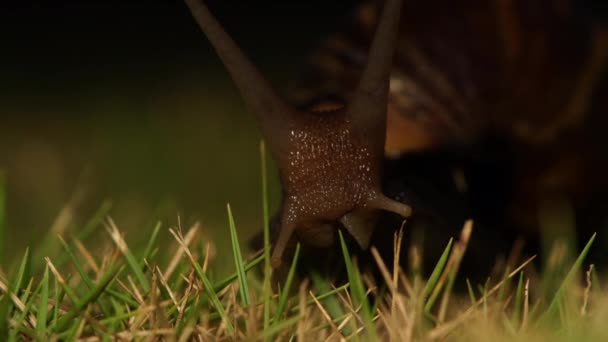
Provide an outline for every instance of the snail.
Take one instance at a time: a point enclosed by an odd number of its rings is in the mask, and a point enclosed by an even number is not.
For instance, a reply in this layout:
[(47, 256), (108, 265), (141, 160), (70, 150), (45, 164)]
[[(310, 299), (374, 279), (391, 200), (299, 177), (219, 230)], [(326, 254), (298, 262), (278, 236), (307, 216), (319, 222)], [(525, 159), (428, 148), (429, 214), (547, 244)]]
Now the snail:
[(355, 97), (346, 106), (320, 110), (301, 111), (284, 102), (244, 55), (211, 14), (205, 4), (199, 0), (185, 0), (191, 13), (216, 50), (234, 80), (250, 111), (254, 113), (272, 157), (277, 162), (285, 195), (281, 204), (280, 225), (271, 258), (272, 266), (276, 268), (280, 266), (285, 249), (294, 232), (316, 230), (316, 240), (334, 226), (325, 223), (339, 221), (364, 249), (368, 246), (372, 228), (360, 223), (369, 210), (387, 210), (407, 218), (413, 213), (410, 206), (385, 196), (380, 189), (381, 164), (384, 154), (388, 92), (393, 50), (398, 31), (401, 8), (401, 0), (389, 0), (385, 7), (369, 53), (369, 60), (358, 84)]
[(455, 219), (463, 221), (470, 215), (478, 225), (512, 231), (538, 231), (540, 212), (547, 199), (568, 198), (574, 208), (596, 208), (598, 221), (606, 220), (601, 203), (608, 193), (606, 140), (599, 127), (606, 125), (608, 82), (605, 76), (608, 64), (608, 31), (600, 16), (588, 17), (575, 1), (475, 0), (446, 1), (426, 0), (364, 2), (356, 13), (353, 23), (340, 33), (330, 36), (311, 58), (311, 62), (287, 99), (280, 99), (214, 19), (201, 0), (185, 0), (192, 13), (222, 59), (250, 109), (254, 113), (272, 155), (278, 164), (284, 193), (272, 256), (273, 266), (278, 267), (287, 244), (295, 234), (299, 240), (313, 247), (330, 246), (337, 227), (344, 227), (362, 249), (368, 248), (375, 227), (383, 226), (373, 222), (379, 210), (396, 213), (402, 218), (412, 217), (412, 205), (420, 213), (420, 207), (406, 199), (395, 200), (395, 191), (387, 191), (385, 184), (410, 177), (404, 170), (417, 166), (410, 163), (392, 163), (411, 154), (450, 147), (474, 159), (483, 154), (480, 168), (476, 159), (473, 167), (465, 166), (466, 175), (455, 177), (454, 187), (466, 194), (466, 199), (458, 197), (446, 206), (459, 209), (460, 201), (468, 201), (468, 211)]

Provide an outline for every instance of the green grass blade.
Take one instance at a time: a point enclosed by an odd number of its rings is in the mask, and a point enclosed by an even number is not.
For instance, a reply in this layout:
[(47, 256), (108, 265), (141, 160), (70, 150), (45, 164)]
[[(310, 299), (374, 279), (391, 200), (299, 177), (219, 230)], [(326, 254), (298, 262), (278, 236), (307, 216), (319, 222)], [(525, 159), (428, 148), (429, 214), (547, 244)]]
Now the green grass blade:
[(53, 288), (54, 286), (54, 298), (53, 315), (52, 317), (50, 329), (53, 329), (56, 325), (59, 315), (59, 307), (63, 297), (63, 289), (61, 288), (58, 280), (57, 277), (54, 277)]
[(263, 253), (264, 261), (263, 297), (264, 302), (263, 323), (263, 329), (265, 332), (268, 328), (270, 323), (270, 311), (272, 290), (271, 288), (272, 270), (270, 258), (270, 222), (269, 217), (268, 194), (267, 169), (266, 158), (266, 149), (263, 139), (260, 143), (260, 162), (261, 166), (262, 200), (264, 249)]
[(471, 284), (469, 279), (467, 278), (466, 280), (467, 288), (469, 296), (471, 303), (472, 306), (476, 305), (477, 300), (475, 295), (474, 290)]
[(119, 266), (115, 264), (109, 267), (94, 288), (89, 291), (83, 298), (76, 303), (73, 308), (60, 318), (55, 327), (54, 332), (60, 333), (70, 326), (74, 322), (72, 322), (82, 311), (89, 304), (97, 300), (115, 278), (122, 270), (124, 266)]
[[(15, 321), (20, 324), (24, 323), (42, 287), (42, 283), (40, 283), (32, 293), (30, 291), (33, 285), (33, 279), (31, 279), (25, 289), (24, 294), (21, 298), (21, 301), (26, 304), (24, 310), (20, 313)], [(19, 330), (13, 328), (9, 330), (8, 341), (11, 342), (17, 341), (17, 335), (19, 332)]]
[[(342, 285), (342, 286), (331, 289), (327, 287), (325, 287), (325, 291), (321, 291), (322, 293), (315, 296), (317, 300), (321, 301), (322, 302), (327, 299), (331, 297), (335, 297), (335, 295), (339, 292), (344, 291), (350, 288), (350, 284), (346, 284)], [(310, 299), (306, 304), (311, 305), (315, 303), (313, 299)], [(321, 281), (319, 276), (317, 276), (317, 281), (314, 283), (317, 284)]]
[(284, 312), (289, 298), (291, 286), (295, 275), (295, 272), (299, 258), (300, 248), (299, 242), (296, 246), (295, 254), (292, 261), (284, 287), (283, 291), (280, 296), (275, 318), (275, 322), (280, 322), (282, 318)]
[(76, 256), (71, 248), (61, 236), (57, 236), (64, 249), (66, 253), (71, 260), (76, 269), (84, 283), (88, 288), (92, 288), (94, 286), (93, 282), (87, 274), (84, 269), (80, 261)]
[(49, 294), (49, 269), (47, 265), (41, 282), (42, 286), (40, 300), (37, 310), (37, 321), (36, 332), (40, 339), (44, 339), (47, 333), (48, 304)]
[[(30, 263), (29, 252), (29, 248), (27, 248), (22, 259), (18, 270), (15, 276), (13, 281), (11, 283), (10, 290), (13, 294), (18, 295), (18, 292), (21, 290), (24, 278), (29, 276), (29, 268)], [(9, 295), (4, 295), (0, 301), (0, 337), (6, 336), (8, 331), (8, 317), (14, 306), (12, 301)]]
[(227, 329), (230, 333), (236, 332), (232, 323), (226, 314), (225, 310), (217, 294), (213, 289), (212, 284), (203, 270), (199, 263), (192, 259), (192, 263), (196, 273), (199, 278), (203, 283), (205, 289), (209, 289), (205, 293), (214, 306), (217, 311), (219, 315), (226, 325)]
[(150, 290), (150, 284), (147, 278), (142, 270), (142, 267), (126, 244), (126, 243), (120, 235), (119, 231), (115, 224), (110, 220), (108, 229), (109, 233), (116, 244), (121, 253), (126, 260), (130, 268), (139, 284), (145, 293), (148, 293)]
[(277, 334), (285, 331), (292, 326), (299, 322), (300, 318), (299, 316), (296, 316), (283, 320), (273, 325), (266, 329), (261, 332), (260, 338), (265, 339), (270, 339)]
[(522, 318), (522, 312), (524, 292), (524, 283), (523, 272), (520, 272), (515, 295), (514, 306), (512, 315), (511, 320), (512, 326), (516, 327), (520, 326), (521, 316)]
[[(345, 317), (345, 313), (344, 309), (341, 305), (337, 295), (338, 289), (332, 289), (329, 283), (318, 274), (313, 272), (311, 276), (316, 292), (321, 294), (315, 296), (323, 305), (323, 306), (335, 322), (341, 317)], [(355, 330), (351, 324), (344, 326), (343, 331), (342, 330), (343, 335), (351, 335)], [(307, 305), (314, 305), (315, 303), (313, 299), (307, 301)], [(350, 284), (348, 284), (348, 288), (350, 288)], [(340, 290), (345, 288), (343, 286)]]
[(341, 230), (338, 231), (348, 277), (351, 288), (352, 299), (355, 306), (361, 306), (362, 319), (365, 325), (367, 335), (366, 336), (368, 340), (377, 341), (378, 337), (373, 320), (373, 312), (372, 314), (369, 301), (366, 295), (366, 291), (359, 270), (352, 260)]
[(144, 269), (145, 265), (145, 260), (149, 258), (150, 258), (153, 249), (159, 234), (162, 224), (159, 220), (159, 222), (157, 222), (154, 228), (142, 255), (141, 262), (140, 260), (140, 265), (141, 269)]
[[(231, 283), (238, 278), (238, 276), (236, 272), (228, 276), (220, 281), (216, 282), (216, 283), (213, 287), (213, 291), (217, 293), (224, 289), (227, 286)], [(244, 269), (246, 273), (264, 261), (264, 256), (260, 255), (246, 264), (245, 263)]]
[(77, 341), (77, 335), (78, 333), (83, 320), (84, 320), (84, 316), (80, 316), (75, 318), (75, 320), (72, 325), (71, 329), (67, 332), (67, 336), (66, 340), (69, 341)]
[(29, 276), (30, 262), (30, 257), (29, 246), (25, 251), (24, 255), (21, 261), (20, 266), (17, 273), (14, 281), (12, 285), (12, 290), (15, 294), (21, 289), (24, 279)]
[[(93, 281), (84, 269), (82, 263), (76, 256), (74, 252), (70, 246), (63, 238), (59, 236), (59, 240), (63, 247), (68, 257), (72, 262), (76, 269), (81, 279), (88, 289), (91, 289), (95, 286)], [(109, 288), (105, 291), (113, 297), (118, 299), (122, 302), (127, 304), (132, 307), (137, 307), (139, 304), (132, 299), (128, 295), (113, 289)], [(78, 301), (74, 299), (76, 295), (71, 288), (64, 284), (63, 288), (69, 298), (75, 302)], [(106, 313), (110, 311), (103, 305), (101, 305), (102, 310)]]
[[(111, 207), (111, 202), (105, 200), (89, 220), (75, 235), (77, 240), (83, 241), (87, 239), (95, 230), (102, 222), (104, 217), (106, 216), (109, 211)], [(54, 265), (57, 267), (61, 267), (68, 260), (68, 256), (64, 254), (58, 254), (54, 259)]]
[(230, 205), (228, 203), (227, 207), (227, 211), (228, 215), (232, 250), (236, 268), (237, 277), (239, 284), (239, 292), (243, 305), (246, 307), (250, 305), (249, 288), (246, 275), (243, 264), (243, 259), (241, 253), (241, 251), (235, 224)]
[(563, 300), (566, 293), (566, 289), (570, 286), (577, 273), (581, 271), (582, 264), (588, 253), (596, 237), (596, 233), (594, 233), (589, 240), (577, 258), (564, 279), (561, 283), (547, 309), (543, 314), (540, 321), (546, 322), (549, 320), (554, 318), (558, 314), (559, 308)]
[(487, 320), (488, 316), (488, 291), (490, 282), (490, 278), (488, 277), (482, 289), (482, 300), (483, 314), (484, 320)]
[(436, 289), (436, 286), (445, 267), (450, 253), (453, 242), (453, 239), (451, 238), (448, 243), (441, 256), (439, 260), (435, 266), (431, 275), (425, 285), (423, 292), (423, 296), (425, 297), (432, 293), (432, 294), (427, 301), (424, 307), (425, 313), (429, 313), (435, 302), (440, 292), (440, 289)]

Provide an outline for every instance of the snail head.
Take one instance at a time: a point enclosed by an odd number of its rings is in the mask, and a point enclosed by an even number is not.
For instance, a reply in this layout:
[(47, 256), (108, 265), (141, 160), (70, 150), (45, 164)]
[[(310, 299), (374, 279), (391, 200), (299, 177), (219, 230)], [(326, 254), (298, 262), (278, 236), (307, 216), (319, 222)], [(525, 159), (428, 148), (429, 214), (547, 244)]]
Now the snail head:
[(266, 80), (247, 58), (212, 15), (202, 0), (185, 0), (194, 18), (213, 46), (230, 74), (248, 108), (255, 116), (271, 155), (278, 165), (284, 194), (278, 237), (273, 247), (272, 260), (273, 267), (279, 267), (287, 243), (296, 230), (305, 230), (311, 227), (334, 227), (330, 223), (340, 221), (362, 248), (368, 248), (372, 230), (363, 218), (372, 210), (386, 210), (408, 218), (411, 214), (411, 208), (407, 205), (384, 196), (381, 191), (381, 163), (383, 159), (386, 134), (386, 118), (389, 82), (393, 51), (398, 31), (401, 8), (401, 0), (387, 0), (373, 40), (368, 60), (352, 100), (343, 106), (322, 109), (316, 108), (306, 111), (297, 110), (282, 100)]

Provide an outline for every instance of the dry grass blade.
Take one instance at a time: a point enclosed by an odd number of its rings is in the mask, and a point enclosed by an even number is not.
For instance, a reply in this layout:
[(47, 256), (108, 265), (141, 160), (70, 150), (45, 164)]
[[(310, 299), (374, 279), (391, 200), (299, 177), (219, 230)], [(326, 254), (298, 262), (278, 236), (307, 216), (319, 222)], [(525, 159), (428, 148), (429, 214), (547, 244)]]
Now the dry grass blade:
[(345, 338), (344, 337), (327, 311), (316, 297), (312, 291), (309, 291), (309, 294), (313, 300), (325, 320), (330, 326), (332, 329), (332, 335), (337, 335), (341, 338)]
[(86, 262), (89, 266), (95, 273), (99, 273), (100, 271), (99, 267), (96, 262), (95, 259), (90, 253), (87, 248), (83, 245), (81, 241), (77, 239), (74, 239), (74, 243), (79, 251), (85, 259)]
[(583, 297), (583, 301), (580, 312), (581, 316), (586, 316), (587, 314), (587, 308), (589, 300), (589, 297), (592, 285), (592, 277), (594, 266), (595, 265), (591, 264), (586, 272), (586, 285), (584, 291)]
[(184, 238), (185, 247), (180, 244), (177, 250), (173, 256), (169, 264), (163, 273), (163, 277), (166, 279), (170, 278), (185, 253), (187, 247), (191, 245), (195, 238), (200, 226), (199, 223), (195, 223), (189, 230)]
[(501, 281), (492, 288), (486, 292), (486, 294), (467, 310), (455, 319), (449, 322), (443, 324), (433, 329), (427, 334), (427, 338), (432, 340), (444, 337), (451, 331), (469, 319), (474, 312), (476, 307), (486, 302), (487, 298), (489, 297), (501, 288), (506, 281), (514, 276), (534, 260), (537, 256), (532, 256), (521, 264), (521, 265), (511, 272)]
[(170, 232), (183, 248), (190, 261), (191, 264), (194, 268), (196, 274), (203, 283), (205, 287), (205, 292), (209, 298), (218, 313), (222, 319), (222, 322), (218, 330), (220, 330), (224, 327), (232, 334), (236, 331), (230, 319), (227, 317), (226, 312), (219, 298), (205, 272), (197, 262), (185, 242), (183, 237), (180, 232), (177, 232), (170, 228)]
[[(439, 312), (437, 317), (439, 322), (445, 321), (445, 319), (452, 290), (455, 279), (460, 267), (461, 262), (467, 248), (473, 228), (473, 220), (467, 220), (464, 225), (459, 240), (454, 247), (444, 274), (443, 280), (440, 280), (440, 284), (447, 279), (447, 284), (442, 297), (440, 304)], [(441, 288), (443, 286), (438, 284), (437, 288)]]
[(139, 263), (129, 249), (129, 248), (120, 231), (112, 219), (108, 217), (108, 224), (107, 229), (112, 239), (126, 260), (134, 274), (139, 284), (142, 288), (145, 293), (150, 292), (150, 284), (146, 276), (145, 276)]
[(157, 275), (159, 280), (168, 294), (176, 309), (180, 314), (182, 313), (181, 308), (172, 289), (171, 288), (164, 277), (162, 272), (158, 266), (158, 264), (155, 268), (156, 272)]
[(524, 332), (527, 327), (528, 323), (529, 311), (529, 289), (530, 281), (531, 280), (527, 279), (524, 288), (524, 307), (523, 311), (521, 328), (520, 329)]

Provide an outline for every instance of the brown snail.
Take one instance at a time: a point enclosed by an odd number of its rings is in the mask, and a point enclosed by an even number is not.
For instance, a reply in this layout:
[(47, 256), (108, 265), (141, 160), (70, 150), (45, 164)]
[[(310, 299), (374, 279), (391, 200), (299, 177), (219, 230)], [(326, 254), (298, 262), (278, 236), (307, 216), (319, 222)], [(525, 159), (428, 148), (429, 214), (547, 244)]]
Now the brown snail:
[[(388, 156), (451, 145), (469, 146), (480, 145), (505, 162), (468, 175), (465, 190), (473, 193), (480, 218), (489, 217), (492, 228), (496, 225), (510, 230), (538, 228), (538, 212), (544, 200), (562, 196), (572, 200), (575, 207), (597, 207), (600, 214), (605, 206), (588, 204), (606, 197), (608, 186), (604, 176), (608, 165), (605, 136), (596, 126), (605, 125), (608, 108), (608, 83), (605, 76), (608, 59), (608, 37), (605, 23), (584, 19), (572, 1), (550, 0), (531, 1), (513, 0), (408, 1), (402, 6), (396, 1), (380, 1), (386, 8), (381, 16), (378, 4), (369, 1), (362, 5), (353, 27), (330, 38), (313, 56), (311, 65), (288, 101), (281, 100), (215, 21), (201, 1), (187, 0), (192, 13), (215, 47), (257, 120), (281, 172), (284, 196), (273, 260), (276, 267), (292, 233), (313, 246), (328, 246), (337, 221), (344, 226), (362, 248), (367, 247), (374, 227), (367, 220), (371, 210), (385, 209), (407, 217), (412, 213), (409, 206), (381, 194), (382, 162)], [(508, 183), (501, 178), (485, 182), (488, 173), (508, 174)], [(328, 93), (341, 100), (336, 102), (321, 101)], [(499, 192), (508, 193), (504, 202), (488, 205), (503, 195)], [(489, 146), (499, 140), (500, 149)]]
[(272, 267), (278, 267), (288, 242), (295, 230), (329, 229), (333, 226), (323, 223), (340, 221), (363, 248), (367, 247), (372, 227), (359, 224), (358, 216), (370, 210), (380, 209), (394, 212), (406, 217), (411, 216), (411, 208), (407, 205), (384, 196), (380, 188), (380, 168), (384, 153), (387, 100), (394, 43), (398, 32), (401, 0), (391, 0), (387, 2), (370, 51), (369, 61), (356, 90), (356, 95), (346, 106), (328, 111), (299, 111), (283, 101), (224, 31), (200, 0), (185, 0), (198, 24), (209, 39), (231, 75), (248, 107), (255, 115), (272, 156), (278, 165), (285, 194), (283, 199), (280, 227), (272, 255)]

